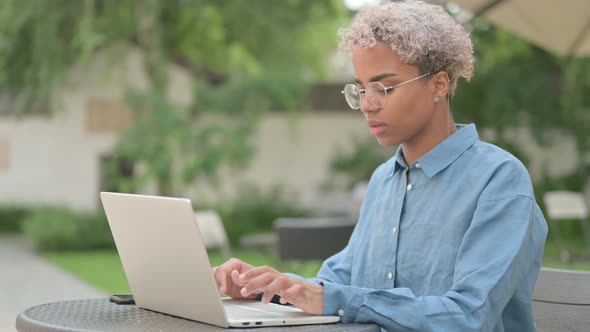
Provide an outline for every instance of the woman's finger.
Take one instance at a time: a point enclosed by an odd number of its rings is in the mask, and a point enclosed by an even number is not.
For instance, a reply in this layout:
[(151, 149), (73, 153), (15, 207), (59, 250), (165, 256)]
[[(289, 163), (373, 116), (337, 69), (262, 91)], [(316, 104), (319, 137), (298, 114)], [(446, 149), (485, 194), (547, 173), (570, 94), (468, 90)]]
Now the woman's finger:
[(275, 294), (281, 294), (283, 290), (287, 289), (291, 286), (292, 282), (289, 277), (284, 275), (280, 275), (271, 282), (262, 290), (264, 294), (262, 298), (262, 302), (266, 304), (270, 303), (270, 302)]
[(281, 274), (270, 272), (268, 272), (247, 281), (241, 291), (241, 296), (248, 296), (257, 291), (263, 291), (265, 287), (273, 281), (278, 277), (282, 275)]

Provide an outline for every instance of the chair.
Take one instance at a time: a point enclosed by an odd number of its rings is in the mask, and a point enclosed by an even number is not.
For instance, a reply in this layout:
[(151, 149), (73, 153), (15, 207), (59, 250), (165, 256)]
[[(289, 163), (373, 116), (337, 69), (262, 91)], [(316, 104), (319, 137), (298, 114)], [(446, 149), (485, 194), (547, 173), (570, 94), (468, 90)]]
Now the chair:
[[(552, 223), (561, 220), (569, 220), (576, 219), (581, 222), (587, 245), (590, 245), (590, 227), (587, 222), (589, 211), (584, 199), (583, 194), (577, 192), (563, 191), (554, 191), (545, 193), (543, 198), (546, 208), (548, 217)], [(558, 225), (554, 225), (551, 229), (557, 244), (560, 249), (560, 260), (564, 262), (569, 262), (571, 258), (570, 254), (565, 248), (559, 234), (559, 229)]]
[(202, 238), (207, 249), (220, 249), (223, 257), (226, 260), (232, 257), (227, 235), (220, 217), (216, 211), (210, 210), (204, 211), (196, 211), (195, 216)]
[(280, 260), (294, 259), (295, 260), (323, 260), (342, 250), (347, 244), (357, 221), (355, 217), (340, 217), (338, 218), (279, 218), (274, 222), (274, 226), (277, 237), (277, 243)]
[(536, 328), (539, 332), (550, 331), (586, 331), (590, 330), (590, 272), (586, 271), (577, 271), (546, 268), (541, 269), (533, 294), (533, 302)]

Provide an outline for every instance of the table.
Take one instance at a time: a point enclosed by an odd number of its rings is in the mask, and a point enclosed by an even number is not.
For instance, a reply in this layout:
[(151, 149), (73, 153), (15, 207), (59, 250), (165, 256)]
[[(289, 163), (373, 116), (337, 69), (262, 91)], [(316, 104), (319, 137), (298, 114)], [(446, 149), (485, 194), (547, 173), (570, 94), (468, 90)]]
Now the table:
[[(155, 331), (161, 332), (168, 331), (227, 331), (226, 329), (143, 309), (133, 305), (119, 305), (112, 303), (107, 299), (84, 299), (86, 300), (67, 301), (44, 304), (27, 309), (18, 315), (16, 322), (16, 327), (19, 332), (64, 331)], [(246, 329), (232, 328), (228, 331), (240, 330), (244, 331), (261, 330), (270, 332), (279, 331), (334, 331), (357, 332), (380, 332), (379, 326), (372, 324), (327, 324), (325, 325), (316, 325), (281, 327), (250, 328)]]

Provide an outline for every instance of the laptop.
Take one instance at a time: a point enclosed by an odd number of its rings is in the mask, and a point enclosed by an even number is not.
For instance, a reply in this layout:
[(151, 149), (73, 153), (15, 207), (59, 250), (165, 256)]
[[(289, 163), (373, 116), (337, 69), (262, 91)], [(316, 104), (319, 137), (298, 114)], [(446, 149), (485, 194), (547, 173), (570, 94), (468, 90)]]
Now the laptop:
[(253, 300), (242, 300), (222, 298), (219, 292), (208, 256), (194, 214), (191, 201), (188, 199), (101, 192), (100, 196), (129, 285), (137, 305), (143, 308), (188, 319), (222, 327), (251, 327), (334, 323), (341, 319), (337, 316), (326, 316), (310, 315), (295, 307), (275, 304), (266, 304)]

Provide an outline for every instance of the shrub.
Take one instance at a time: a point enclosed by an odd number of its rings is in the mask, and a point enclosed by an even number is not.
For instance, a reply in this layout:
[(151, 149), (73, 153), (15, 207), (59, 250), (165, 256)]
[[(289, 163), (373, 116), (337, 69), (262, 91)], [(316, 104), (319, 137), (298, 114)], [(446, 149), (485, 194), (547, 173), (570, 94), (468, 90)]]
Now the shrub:
[(23, 222), (23, 229), (24, 233), (32, 242), (35, 248), (39, 250), (81, 250), (110, 249), (114, 248), (114, 244), (106, 218), (103, 214), (94, 215), (88, 214), (76, 213), (64, 208), (40, 208), (28, 216)]
[(32, 209), (23, 207), (15, 206), (4, 206), (0, 208), (0, 233), (16, 233), (21, 231), (22, 220), (28, 216)]
[(280, 217), (299, 217), (308, 214), (307, 211), (299, 207), (295, 199), (287, 194), (281, 187), (277, 186), (265, 192), (261, 190), (253, 185), (242, 185), (234, 199), (223, 203), (204, 206), (199, 206), (198, 209), (209, 208), (214, 209), (220, 214), (229, 239), (232, 245), (238, 244), (239, 238), (246, 234), (272, 231), (274, 220)]
[(346, 151), (339, 146), (330, 160), (330, 175), (321, 185), (323, 190), (348, 190), (353, 188), (357, 183), (361, 182), (368, 181), (377, 167), (392, 157), (396, 150), (391, 148), (380, 146), (372, 136), (365, 139), (361, 139), (354, 137), (350, 151)]

